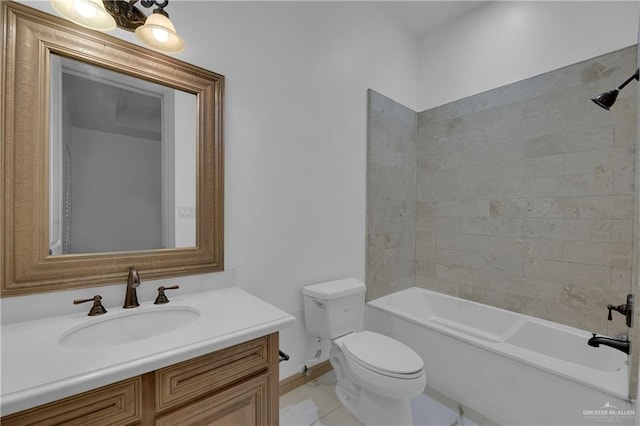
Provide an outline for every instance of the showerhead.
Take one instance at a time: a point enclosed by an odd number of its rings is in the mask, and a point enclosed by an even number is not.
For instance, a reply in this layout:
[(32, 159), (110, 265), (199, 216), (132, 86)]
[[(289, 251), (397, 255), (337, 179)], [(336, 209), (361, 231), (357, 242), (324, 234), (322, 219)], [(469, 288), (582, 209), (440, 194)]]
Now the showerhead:
[(620, 90), (622, 90), (627, 84), (633, 80), (639, 80), (640, 69), (637, 69), (635, 73), (630, 77), (622, 84), (618, 88), (618, 89), (607, 92), (601, 94), (596, 97), (592, 98), (592, 101), (604, 109), (609, 110), (616, 100)]
[(592, 101), (601, 107), (607, 110), (610, 110), (610, 108), (615, 102), (618, 96), (619, 90), (615, 90), (601, 94), (596, 97), (592, 98)]

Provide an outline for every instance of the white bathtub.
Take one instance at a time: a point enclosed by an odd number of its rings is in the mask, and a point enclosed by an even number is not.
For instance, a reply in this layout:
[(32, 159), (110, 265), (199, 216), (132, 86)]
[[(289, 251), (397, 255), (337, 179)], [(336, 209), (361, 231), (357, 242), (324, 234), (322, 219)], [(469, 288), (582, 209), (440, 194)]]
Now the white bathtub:
[(593, 348), (586, 344), (591, 334), (586, 331), (415, 287), (368, 302), (366, 308), (366, 329), (379, 332), (393, 337), (416, 350), (424, 359), (428, 386), (503, 425), (547, 424), (552, 425), (584, 425), (605, 423), (620, 424), (634, 424), (634, 404), (628, 401), (628, 355), (608, 347)]

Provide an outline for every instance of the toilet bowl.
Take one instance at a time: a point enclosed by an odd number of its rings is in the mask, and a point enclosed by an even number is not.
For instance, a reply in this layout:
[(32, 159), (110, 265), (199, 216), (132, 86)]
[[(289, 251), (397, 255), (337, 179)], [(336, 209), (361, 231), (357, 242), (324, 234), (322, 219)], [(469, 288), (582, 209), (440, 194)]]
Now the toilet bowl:
[(413, 424), (411, 414), (410, 399), (422, 393), (426, 384), (426, 378), (423, 361), (417, 353), (407, 346), (390, 337), (369, 331), (358, 331), (363, 320), (365, 284), (355, 279), (346, 279), (304, 287), (306, 329), (311, 333), (322, 338), (328, 338), (332, 341), (329, 359), (336, 373), (336, 394), (341, 403), (361, 422), (367, 425), (379, 425), (408, 426)]
[(401, 343), (384, 335), (367, 331), (346, 335), (333, 341), (330, 356), (330, 361), (336, 372), (337, 381), (336, 393), (340, 401), (358, 420), (366, 425), (412, 425), (410, 399), (422, 393), (426, 384), (423, 360), (414, 351)]

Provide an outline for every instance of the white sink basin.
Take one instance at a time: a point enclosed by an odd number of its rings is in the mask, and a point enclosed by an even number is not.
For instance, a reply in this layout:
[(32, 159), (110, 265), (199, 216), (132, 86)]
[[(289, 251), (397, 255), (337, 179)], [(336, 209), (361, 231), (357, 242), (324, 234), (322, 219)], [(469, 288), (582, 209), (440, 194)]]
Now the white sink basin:
[(111, 316), (104, 314), (104, 318), (96, 318), (64, 332), (59, 339), (59, 343), (64, 346), (75, 347), (89, 347), (124, 344), (150, 338), (179, 329), (197, 320), (200, 316), (200, 312), (193, 308), (182, 306), (173, 306), (142, 310), (138, 308)]

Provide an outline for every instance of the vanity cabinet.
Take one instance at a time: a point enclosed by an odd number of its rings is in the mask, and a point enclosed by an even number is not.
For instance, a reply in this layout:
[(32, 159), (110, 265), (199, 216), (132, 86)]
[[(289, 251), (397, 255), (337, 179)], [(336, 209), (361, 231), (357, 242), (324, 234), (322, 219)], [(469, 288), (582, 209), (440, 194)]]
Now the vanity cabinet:
[(278, 373), (278, 332), (205, 355), (90, 391), (4, 417), (0, 421), (3, 426), (46, 425), (90, 425), (94, 426), (111, 425), (155, 425), (159, 426), (214, 425), (278, 425), (279, 378)]

